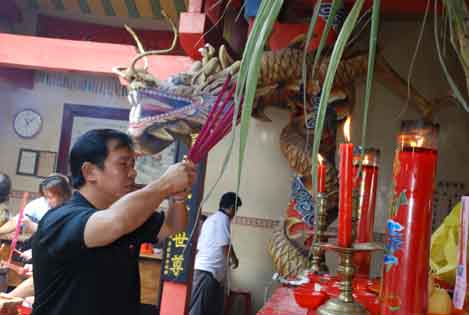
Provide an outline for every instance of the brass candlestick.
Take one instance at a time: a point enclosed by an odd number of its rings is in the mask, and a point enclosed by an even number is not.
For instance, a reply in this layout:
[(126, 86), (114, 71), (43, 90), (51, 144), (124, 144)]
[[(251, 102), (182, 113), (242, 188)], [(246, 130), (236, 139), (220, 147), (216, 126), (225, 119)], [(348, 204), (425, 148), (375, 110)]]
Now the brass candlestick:
[(316, 219), (316, 225), (312, 251), (312, 262), (311, 271), (317, 274), (323, 274), (328, 272), (328, 270), (325, 259), (325, 251), (321, 248), (320, 243), (326, 243), (328, 238), (326, 235), (327, 225), (327, 214), (326, 203), (327, 199), (324, 193), (318, 193), (316, 197), (316, 205), (318, 208), (318, 215)]
[(355, 252), (369, 252), (383, 250), (381, 246), (375, 243), (360, 243), (354, 244), (352, 248), (343, 247), (333, 244), (323, 243), (319, 246), (325, 250), (331, 250), (340, 254), (340, 263), (337, 269), (337, 271), (341, 278), (340, 293), (338, 298), (328, 300), (326, 303), (319, 307), (316, 313), (319, 315), (364, 315), (369, 312), (360, 304), (353, 300), (352, 283), (355, 272), (355, 269), (352, 262), (352, 257)]

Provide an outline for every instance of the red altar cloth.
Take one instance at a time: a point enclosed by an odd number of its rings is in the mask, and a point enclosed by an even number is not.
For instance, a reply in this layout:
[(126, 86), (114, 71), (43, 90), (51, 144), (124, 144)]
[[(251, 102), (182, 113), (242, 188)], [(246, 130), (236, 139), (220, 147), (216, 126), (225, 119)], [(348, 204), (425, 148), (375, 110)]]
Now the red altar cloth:
[(289, 288), (285, 287), (278, 287), (274, 292), (271, 297), (263, 307), (259, 311), (256, 315), (307, 315), (307, 310), (298, 306), (293, 295), (293, 290)]

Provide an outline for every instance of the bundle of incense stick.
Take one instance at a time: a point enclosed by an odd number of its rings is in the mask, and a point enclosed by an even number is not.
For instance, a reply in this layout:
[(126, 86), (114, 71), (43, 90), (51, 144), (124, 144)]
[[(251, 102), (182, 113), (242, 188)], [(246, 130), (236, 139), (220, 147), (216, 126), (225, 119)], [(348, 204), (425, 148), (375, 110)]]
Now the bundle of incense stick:
[(29, 196), (29, 192), (24, 192), (22, 200), (20, 204), (20, 209), (17, 222), (14, 236), (12, 240), (10, 251), (7, 263), (7, 265), (11, 265), (11, 262), (13, 254), (16, 250), (16, 247), (22, 223), (24, 211), (25, 206)]
[[(223, 86), (215, 101), (213, 106), (208, 114), (207, 120), (203, 126), (188, 154), (187, 158), (192, 162), (197, 163), (204, 159), (210, 150), (229, 133), (232, 127), (232, 123), (235, 109), (235, 104), (232, 99), (236, 89), (236, 85), (234, 83), (228, 92), (229, 84), (232, 77), (228, 77), (225, 81)], [(228, 90), (227, 96), (222, 101), (222, 98)], [(239, 122), (239, 116), (237, 121)]]

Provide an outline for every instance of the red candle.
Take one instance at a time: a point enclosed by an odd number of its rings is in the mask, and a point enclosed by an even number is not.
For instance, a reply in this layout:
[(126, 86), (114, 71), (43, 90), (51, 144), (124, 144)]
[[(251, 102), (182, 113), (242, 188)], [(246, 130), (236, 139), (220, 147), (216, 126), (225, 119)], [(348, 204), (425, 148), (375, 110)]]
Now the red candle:
[(387, 221), (386, 250), (384, 260), (380, 315), (391, 315), (426, 314), (428, 301), (427, 289), (428, 281), (429, 252), (431, 233), (432, 207), (432, 197), (436, 171), (437, 158), (436, 141), (438, 128), (434, 125), (412, 122), (404, 122), (399, 141), (400, 147), (395, 158), (393, 200), (389, 220)]
[(326, 189), (326, 164), (324, 161), (323, 157), (319, 154), (318, 155), (317, 177), (317, 192), (320, 193), (325, 193)]
[(351, 247), (352, 243), (352, 198), (353, 164), (353, 144), (349, 143), (350, 139), (350, 119), (349, 117), (344, 125), (344, 132), (346, 143), (340, 145), (340, 155), (339, 178), (339, 211), (338, 234), (338, 245), (344, 247)]
[[(378, 171), (378, 162), (379, 150), (375, 149), (367, 149), (365, 152), (362, 164), (362, 171), (359, 178), (354, 183), (354, 188), (357, 188), (359, 192), (358, 216), (356, 242), (359, 243), (373, 242), (373, 234), (376, 198)], [(357, 274), (367, 276), (369, 276), (371, 259), (371, 253), (356, 253), (353, 258), (354, 264), (357, 269)], [(354, 160), (354, 180), (358, 171), (360, 156), (356, 156)]]

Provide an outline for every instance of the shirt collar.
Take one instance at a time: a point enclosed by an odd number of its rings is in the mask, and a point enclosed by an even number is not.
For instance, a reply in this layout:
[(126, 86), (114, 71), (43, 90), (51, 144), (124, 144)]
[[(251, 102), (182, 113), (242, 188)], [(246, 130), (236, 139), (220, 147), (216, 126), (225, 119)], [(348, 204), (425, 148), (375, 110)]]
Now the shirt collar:
[(90, 207), (96, 209), (96, 207), (82, 195), (79, 191), (75, 191), (71, 199), (72, 202), (85, 205), (88, 207)]

